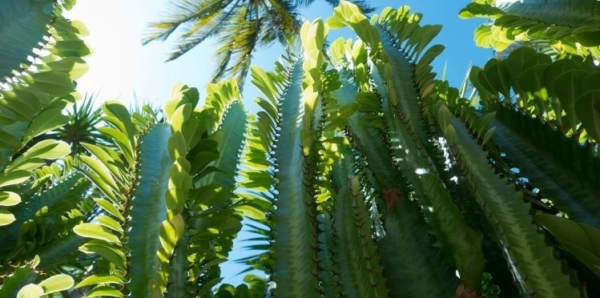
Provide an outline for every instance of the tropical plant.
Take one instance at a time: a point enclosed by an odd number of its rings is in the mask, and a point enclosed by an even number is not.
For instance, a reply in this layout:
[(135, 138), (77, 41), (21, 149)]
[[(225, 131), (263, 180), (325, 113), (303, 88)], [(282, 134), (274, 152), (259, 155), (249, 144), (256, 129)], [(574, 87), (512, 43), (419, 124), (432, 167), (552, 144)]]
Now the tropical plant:
[(582, 55), (590, 55), (597, 59), (600, 58), (600, 4), (593, 0), (554, 0), (550, 1), (542, 0), (527, 0), (523, 1), (507, 0), (474, 0), (458, 14), (463, 18), (483, 17), (489, 19), (490, 23), (479, 26), (475, 31), (475, 40), (478, 46), (491, 47), (498, 51), (502, 51), (515, 42), (540, 42), (545, 46), (551, 47), (555, 52)]
[[(210, 81), (215, 82), (223, 78), (234, 77), (242, 87), (251, 65), (252, 56), (257, 49), (267, 46), (277, 41), (283, 45), (289, 45), (299, 33), (301, 23), (301, 18), (298, 12), (300, 7), (312, 4), (315, 0), (280, 0), (258, 1), (223, 0), (202, 0), (184, 1), (176, 0), (171, 2), (164, 20), (150, 24), (150, 31), (142, 42), (146, 44), (156, 40), (165, 41), (174, 33), (180, 34), (175, 50), (169, 55), (168, 61), (176, 59), (183, 55), (209, 38), (216, 38), (218, 46), (216, 53), (218, 60), (217, 67)], [(366, 13), (374, 11), (363, 0), (356, 2)], [(337, 5), (340, 0), (326, 0), (329, 4)]]
[(73, 280), (72, 276), (57, 273), (56, 266), (72, 263), (70, 270), (78, 271), (77, 265), (70, 256), (55, 254), (60, 246), (77, 246), (78, 239), (73, 237), (72, 227), (91, 214), (93, 206), (88, 203), (86, 192), (92, 186), (82, 175), (72, 172), (73, 160), (67, 156), (70, 151), (69, 144), (58, 140), (31, 141), (40, 135), (64, 125), (68, 119), (61, 111), (76, 99), (74, 80), (86, 73), (87, 67), (81, 57), (89, 54), (90, 50), (81, 39), (88, 32), (81, 23), (68, 20), (62, 16), (62, 9), (72, 7), (71, 1), (3, 1), (0, 5), (1, 29), (0, 71), (2, 78), (0, 89), (0, 218), (2, 246), (0, 270), (3, 277), (0, 297), (15, 297), (19, 290), (39, 296), (71, 288)]
[(45, 139), (54, 139), (64, 141), (70, 145), (72, 155), (82, 153), (86, 150), (82, 144), (87, 143), (101, 144), (108, 145), (109, 141), (98, 129), (102, 121), (102, 110), (94, 106), (95, 102), (95, 95), (85, 96), (81, 103), (76, 102), (65, 112), (68, 119), (66, 123), (58, 128), (47, 133), (38, 136), (30, 141), (33, 144)]
[[(387, 8), (369, 20), (355, 4), (342, 1), (327, 21), (306, 22), (300, 29), (301, 49), (287, 52), (271, 71), (250, 67), (252, 81), (263, 94), (257, 101), (262, 110), (251, 116), (244, 110), (237, 82), (232, 79), (208, 85), (203, 105), (196, 89), (177, 84), (160, 115), (147, 106), (130, 113), (120, 102), (108, 101), (102, 107), (102, 124), (97, 128), (108, 144), (82, 143), (84, 151), (71, 157), (68, 143), (48, 138), (28, 148), (5, 151), (0, 179), (2, 215), (0, 258), (3, 297), (79, 296), (94, 297), (271, 297), (531, 297), (592, 297), (599, 296), (600, 236), (598, 130), (597, 68), (592, 60), (573, 55), (554, 60), (529, 48), (516, 49), (505, 61), (493, 60), (469, 73), (478, 95), (469, 101), (444, 81), (436, 81), (431, 64), (445, 47), (430, 44), (442, 26), (420, 24), (421, 15), (404, 6), (397, 9)], [(248, 274), (241, 285), (221, 284), (224, 274), (219, 267), (228, 257), (243, 224), (255, 235), (247, 249), (255, 253), (243, 261), (249, 270), (264, 271), (265, 277)], [(359, 38), (333, 40), (327, 54), (324, 47), (330, 30), (349, 26)], [(23, 126), (44, 132), (56, 129), (52, 121), (34, 125), (35, 121)], [(16, 81), (13, 88), (24, 88), (26, 82)]]

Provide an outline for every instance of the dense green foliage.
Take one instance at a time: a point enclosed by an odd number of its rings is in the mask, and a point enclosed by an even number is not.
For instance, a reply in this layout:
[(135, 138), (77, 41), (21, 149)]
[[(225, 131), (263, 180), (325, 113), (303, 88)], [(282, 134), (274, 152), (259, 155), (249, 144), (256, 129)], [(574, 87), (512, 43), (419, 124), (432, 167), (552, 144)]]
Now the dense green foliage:
[[(592, 49), (547, 55), (528, 47), (517, 48), (503, 60), (491, 59), (485, 66), (472, 68), (469, 78), (476, 91), (468, 100), (444, 81), (436, 81), (431, 64), (445, 47), (430, 44), (442, 26), (420, 24), (421, 14), (410, 12), (409, 7), (387, 8), (369, 20), (356, 5), (342, 0), (327, 21), (307, 22), (299, 29), (301, 48), (289, 50), (271, 71), (249, 67), (253, 84), (263, 93), (256, 101), (262, 110), (252, 116), (245, 111), (237, 81), (230, 79), (208, 85), (203, 104), (197, 89), (177, 84), (161, 112), (146, 106), (130, 111), (118, 101), (108, 101), (96, 112), (89, 101), (77, 108), (73, 81), (87, 70), (82, 57), (91, 52), (79, 38), (87, 32), (81, 23), (66, 20), (60, 15), (72, 2), (30, 1), (21, 5), (7, 0), (6, 8), (31, 20), (31, 37), (44, 36), (42, 51), (33, 50), (29, 41), (12, 45), (0, 65), (8, 70), (0, 88), (0, 297), (162, 297), (531, 297), (595, 297), (600, 295), (600, 167), (598, 143), (600, 136), (599, 72)], [(245, 248), (253, 253), (243, 261), (249, 270), (264, 271), (264, 277), (248, 273), (237, 287), (220, 282), (232, 272), (220, 272), (244, 224), (252, 234)], [(543, 11), (520, 10), (497, 1), (476, 1), (461, 13), (477, 15), (512, 13), (536, 19)], [(357, 39), (337, 39), (325, 48), (329, 31), (345, 27), (354, 31)], [(565, 19), (587, 27), (588, 18)], [(0, 43), (12, 41), (2, 29)], [(33, 54), (39, 58), (27, 64), (26, 57)]]
[(475, 32), (475, 40), (478, 46), (491, 47), (498, 51), (502, 51), (515, 42), (523, 42), (536, 44), (541, 48), (552, 52), (561, 54), (565, 53), (600, 58), (600, 2), (593, 0), (529, 0), (525, 1), (503, 0), (475, 0), (460, 12), (460, 16), (464, 18), (480, 17), (489, 18), (492, 22), (478, 27)]

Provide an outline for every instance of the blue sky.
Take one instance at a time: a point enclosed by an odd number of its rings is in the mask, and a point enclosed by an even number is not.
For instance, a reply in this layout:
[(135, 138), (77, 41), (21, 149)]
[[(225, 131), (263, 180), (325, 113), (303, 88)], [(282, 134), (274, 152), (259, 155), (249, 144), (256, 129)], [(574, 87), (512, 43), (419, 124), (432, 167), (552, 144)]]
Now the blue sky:
[[(140, 41), (149, 22), (159, 19), (166, 9), (168, 0), (80, 0), (74, 9), (68, 15), (72, 18), (84, 21), (91, 33), (86, 39), (95, 52), (87, 60), (91, 70), (79, 82), (78, 90), (82, 93), (99, 93), (99, 100), (118, 99), (128, 104), (135, 100), (161, 106), (168, 100), (171, 86), (180, 82), (199, 88), (202, 95), (215, 65), (213, 57), (213, 41), (209, 40), (175, 61), (164, 63), (168, 53), (173, 44), (155, 42), (143, 47)], [(413, 0), (391, 1), (376, 0), (371, 2), (379, 11), (386, 6), (398, 7), (402, 5), (410, 5), (413, 12), (420, 12), (424, 14), (423, 24), (443, 24), (443, 30), (435, 41), (446, 46), (446, 50), (434, 63), (435, 71), (441, 73), (445, 63), (448, 64), (448, 78), (453, 86), (458, 86), (464, 77), (469, 64), (482, 65), (492, 56), (492, 50), (475, 47), (473, 41), (473, 30), (482, 20), (460, 20), (457, 15), (458, 11), (467, 4), (470, 0)], [(267, 69), (271, 69), (274, 62), (284, 50), (276, 44), (254, 54), (253, 63)], [(332, 8), (323, 1), (317, 0), (312, 6), (301, 11), (306, 19), (311, 20), (318, 17), (325, 19), (331, 14)], [(255, 111), (254, 98), (260, 95), (255, 87), (248, 83), (245, 88), (244, 99), (247, 106), (251, 111)]]
[[(91, 68), (87, 75), (79, 80), (78, 91), (82, 93), (99, 93), (98, 101), (102, 102), (109, 99), (117, 99), (127, 104), (136, 101), (162, 107), (169, 97), (171, 87), (179, 82), (199, 88), (203, 98), (205, 89), (215, 65), (213, 57), (213, 45), (211, 40), (197, 47), (176, 61), (164, 63), (172, 43), (154, 43), (143, 47), (140, 41), (149, 22), (160, 19), (161, 13), (165, 11), (167, 1), (155, 0), (81, 0), (67, 16), (84, 21), (91, 33), (86, 40), (95, 52), (86, 59)], [(473, 41), (473, 30), (482, 20), (460, 20), (457, 15), (459, 10), (467, 4), (470, 0), (414, 0), (392, 1), (375, 0), (370, 2), (379, 11), (386, 6), (398, 7), (402, 5), (410, 5), (412, 11), (424, 13), (423, 24), (443, 24), (442, 33), (433, 41), (446, 46), (446, 50), (434, 63), (435, 72), (441, 73), (445, 63), (448, 65), (447, 77), (453, 86), (458, 87), (462, 81), (470, 63), (474, 65), (483, 65), (493, 55), (492, 50), (476, 48)], [(276, 44), (269, 48), (258, 51), (254, 56), (253, 63), (270, 70), (275, 60), (283, 53), (283, 49)], [(325, 19), (331, 14), (332, 8), (323, 1), (316, 0), (312, 7), (301, 10), (308, 21), (318, 17)], [(245, 268), (228, 261), (223, 269), (226, 276), (231, 276), (223, 281), (235, 284), (241, 282), (241, 276), (232, 276)], [(251, 84), (247, 84), (244, 91), (244, 101), (249, 111), (257, 111), (253, 100), (260, 93)], [(236, 247), (232, 259), (243, 257), (240, 247)]]

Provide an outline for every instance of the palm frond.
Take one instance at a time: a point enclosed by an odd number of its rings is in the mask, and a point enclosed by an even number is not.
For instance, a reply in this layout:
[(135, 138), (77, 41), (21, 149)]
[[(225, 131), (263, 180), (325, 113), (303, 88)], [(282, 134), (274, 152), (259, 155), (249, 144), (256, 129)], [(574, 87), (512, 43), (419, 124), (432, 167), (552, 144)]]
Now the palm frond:
[(169, 55), (168, 62), (176, 59), (183, 55), (208, 38), (218, 34), (221, 29), (231, 22), (231, 19), (235, 17), (239, 10), (237, 9), (239, 1), (236, 1), (228, 10), (218, 11), (201, 19), (198, 19), (196, 23), (190, 25), (181, 36), (183, 43), (178, 45), (175, 50)]
[(172, 7), (165, 21), (152, 23), (150, 32), (143, 40), (143, 45), (155, 40), (164, 41), (176, 31), (181, 31), (175, 49), (169, 56), (167, 61), (175, 60), (209, 38), (215, 37), (220, 47), (217, 51), (218, 64), (213, 77), (213, 81), (227, 77), (235, 77), (241, 86), (248, 72), (253, 52), (260, 46), (266, 46), (277, 40), (283, 44), (287, 44), (299, 33), (300, 25), (300, 17), (296, 11), (298, 4), (292, 1), (266, 0), (247, 2), (239, 0), (214, 0), (204, 1), (197, 0), (178, 3), (172, 1)]
[(196, 0), (192, 1), (174, 1), (170, 3), (170, 10), (166, 14), (164, 21), (151, 23), (149, 31), (142, 41), (144, 45), (156, 40), (160, 41), (164, 41), (183, 24), (197, 20), (200, 20), (219, 12), (228, 6), (234, 0), (211, 0), (207, 1), (203, 0)]
[(222, 36), (219, 40), (219, 43), (224, 45), (218, 51), (218, 57), (220, 57), (219, 67), (213, 76), (212, 81), (214, 82), (226, 77), (235, 77), (238, 82), (241, 86), (250, 66), (252, 53), (255, 49), (260, 34), (261, 21), (246, 21), (245, 19), (249, 9), (243, 6), (236, 14), (237, 18), (232, 20), (225, 29)]
[[(369, 5), (368, 1), (362, 0), (353, 0), (349, 2), (351, 2), (357, 6), (358, 6), (362, 13), (366, 14), (371, 13), (375, 11), (375, 8)], [(339, 6), (340, 0), (324, 0), (328, 3), (334, 7), (335, 7)]]

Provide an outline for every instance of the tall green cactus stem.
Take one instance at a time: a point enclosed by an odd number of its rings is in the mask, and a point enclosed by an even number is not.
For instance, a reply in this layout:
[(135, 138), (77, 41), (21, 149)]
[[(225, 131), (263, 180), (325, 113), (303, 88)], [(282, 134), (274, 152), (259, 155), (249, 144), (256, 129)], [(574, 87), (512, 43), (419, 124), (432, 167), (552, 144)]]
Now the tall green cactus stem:
[(452, 115), (445, 105), (440, 102), (433, 109), (438, 109), (437, 118), (440, 126), (453, 150), (457, 154), (460, 165), (476, 195), (478, 202), (488, 217), (488, 221), (495, 230), (494, 236), (502, 247), (505, 256), (521, 294), (525, 296), (539, 295), (546, 297), (579, 297), (581, 293), (575, 288), (570, 286), (568, 276), (561, 272), (561, 263), (553, 255), (553, 249), (546, 244), (543, 236), (532, 222), (532, 218), (529, 214), (529, 206), (523, 202), (520, 193), (495, 174), (487, 159), (486, 153), (471, 136), (469, 131), (460, 120)]

